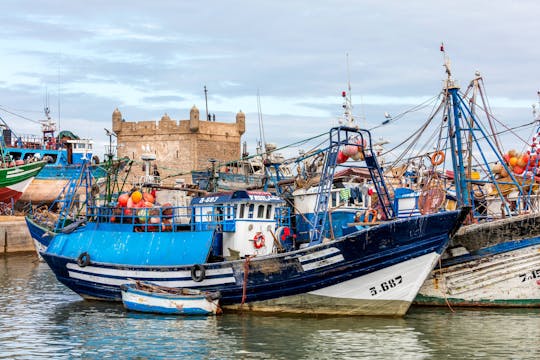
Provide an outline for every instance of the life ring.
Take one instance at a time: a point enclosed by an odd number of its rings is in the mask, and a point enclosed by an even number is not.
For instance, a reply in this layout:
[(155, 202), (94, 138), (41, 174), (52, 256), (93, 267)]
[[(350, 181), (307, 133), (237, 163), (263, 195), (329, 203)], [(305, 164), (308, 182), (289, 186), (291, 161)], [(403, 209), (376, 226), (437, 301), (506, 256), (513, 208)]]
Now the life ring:
[(431, 163), (434, 167), (443, 163), (445, 159), (445, 155), (443, 151), (436, 151), (438, 152), (434, 152), (430, 157)]
[(196, 282), (200, 282), (204, 280), (205, 278), (205, 270), (204, 266), (199, 264), (196, 264), (192, 266), (191, 271), (191, 276), (192, 280)]
[(257, 232), (254, 237), (253, 240), (253, 244), (256, 249), (259, 249), (265, 246), (265, 240), (264, 236), (261, 232)]
[[(377, 210), (373, 209), (367, 209), (364, 215), (364, 222), (367, 223), (375, 223), (377, 220), (377, 214), (378, 216)], [(372, 216), (371, 220), (369, 220), (369, 216), (371, 215)]]
[(80, 267), (84, 267), (90, 264), (90, 255), (86, 252), (84, 252), (80, 254), (77, 259), (77, 263), (79, 266)]

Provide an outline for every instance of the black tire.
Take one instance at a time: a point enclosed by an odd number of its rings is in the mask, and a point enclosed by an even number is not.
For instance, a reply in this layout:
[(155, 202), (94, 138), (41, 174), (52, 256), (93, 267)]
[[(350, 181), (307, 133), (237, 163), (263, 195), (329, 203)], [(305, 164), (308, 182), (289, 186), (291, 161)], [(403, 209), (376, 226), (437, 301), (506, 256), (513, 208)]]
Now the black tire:
[(84, 267), (90, 264), (90, 255), (86, 252), (82, 252), (77, 259), (77, 263), (80, 267)]
[(196, 282), (200, 282), (204, 280), (205, 278), (205, 269), (203, 265), (197, 264), (195, 265), (193, 265), (191, 269), (191, 276), (192, 280)]

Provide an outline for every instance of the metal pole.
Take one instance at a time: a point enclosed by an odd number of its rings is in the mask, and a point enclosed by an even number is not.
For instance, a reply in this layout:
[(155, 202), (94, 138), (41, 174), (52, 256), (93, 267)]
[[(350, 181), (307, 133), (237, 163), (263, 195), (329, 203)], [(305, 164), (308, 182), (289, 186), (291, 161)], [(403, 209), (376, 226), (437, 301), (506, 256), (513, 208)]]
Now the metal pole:
[(208, 109), (207, 92), (208, 92), (205, 84), (204, 89), (205, 96), (206, 112), (206, 119), (204, 120), (208, 121), (209, 120), (208, 113)]

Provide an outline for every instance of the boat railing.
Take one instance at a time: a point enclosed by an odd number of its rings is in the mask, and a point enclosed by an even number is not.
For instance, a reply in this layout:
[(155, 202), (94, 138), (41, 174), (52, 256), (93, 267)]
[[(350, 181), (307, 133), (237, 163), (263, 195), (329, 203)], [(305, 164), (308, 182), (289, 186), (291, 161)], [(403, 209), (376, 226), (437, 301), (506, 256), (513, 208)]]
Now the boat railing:
[[(204, 207), (184, 206), (174, 206), (143, 208), (129, 208), (102, 206), (89, 206), (86, 214), (87, 222), (96, 223), (100, 226), (108, 226), (113, 224), (126, 226), (126, 231), (141, 232), (167, 232), (190, 231), (205, 231), (214, 230), (222, 232), (236, 232), (236, 220), (233, 205), (209, 205)], [(273, 219), (276, 223), (276, 228), (282, 226), (291, 227), (291, 210), (286, 207), (277, 207)]]

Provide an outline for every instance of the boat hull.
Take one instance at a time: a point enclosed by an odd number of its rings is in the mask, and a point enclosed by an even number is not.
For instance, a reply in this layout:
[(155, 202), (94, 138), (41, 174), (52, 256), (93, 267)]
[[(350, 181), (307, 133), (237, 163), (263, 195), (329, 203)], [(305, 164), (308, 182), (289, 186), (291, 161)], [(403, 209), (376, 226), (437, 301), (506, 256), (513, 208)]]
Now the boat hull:
[(214, 315), (220, 313), (220, 308), (217, 300), (208, 300), (206, 296), (202, 295), (183, 296), (170, 294), (158, 294), (139, 290), (129, 286), (122, 286), (122, 300), (124, 307), (128, 310), (133, 311), (162, 314), (187, 315)]
[(469, 261), (464, 261), (458, 264), (435, 269), (420, 290), (415, 303), (423, 305), (481, 306), (496, 307), (540, 307), (540, 238), (536, 238), (504, 244), (515, 249), (500, 252), (495, 249), (484, 249), (493, 252), (475, 258)]
[(18, 201), (28, 188), (33, 180), (46, 164), (43, 162), (35, 162), (13, 167), (0, 169), (0, 202), (8, 203)]
[[(34, 179), (20, 198), (21, 201), (35, 203), (52, 203), (67, 185), (71, 179), (79, 175), (81, 170), (81, 165), (70, 165), (62, 166), (50, 164), (45, 166), (38, 176)], [(92, 165), (92, 176), (96, 179), (102, 178), (106, 176), (106, 170), (98, 165)]]
[[(42, 255), (60, 282), (86, 299), (121, 301), (120, 286), (130, 279), (146, 281), (169, 287), (184, 287), (221, 292), (221, 306), (232, 308), (240, 308), (262, 311), (325, 314), (381, 315), (400, 316), (405, 314), (421, 285), (448, 244), (450, 234), (458, 228), (464, 218), (464, 212), (454, 211), (392, 222), (354, 233), (334, 241), (286, 253), (250, 258), (242, 260), (203, 264), (205, 275), (202, 279), (193, 277), (194, 264), (180, 265), (144, 265), (143, 260), (136, 264), (122, 264), (101, 260), (79, 265), (76, 256), (63, 254), (61, 249), (69, 249), (70, 236), (61, 237), (62, 244), (54, 245), (57, 237)], [(115, 236), (111, 234), (108, 247), (115, 248)], [(90, 259), (100, 259), (100, 254), (94, 254), (89, 250)], [(87, 250), (80, 246), (80, 253)]]

